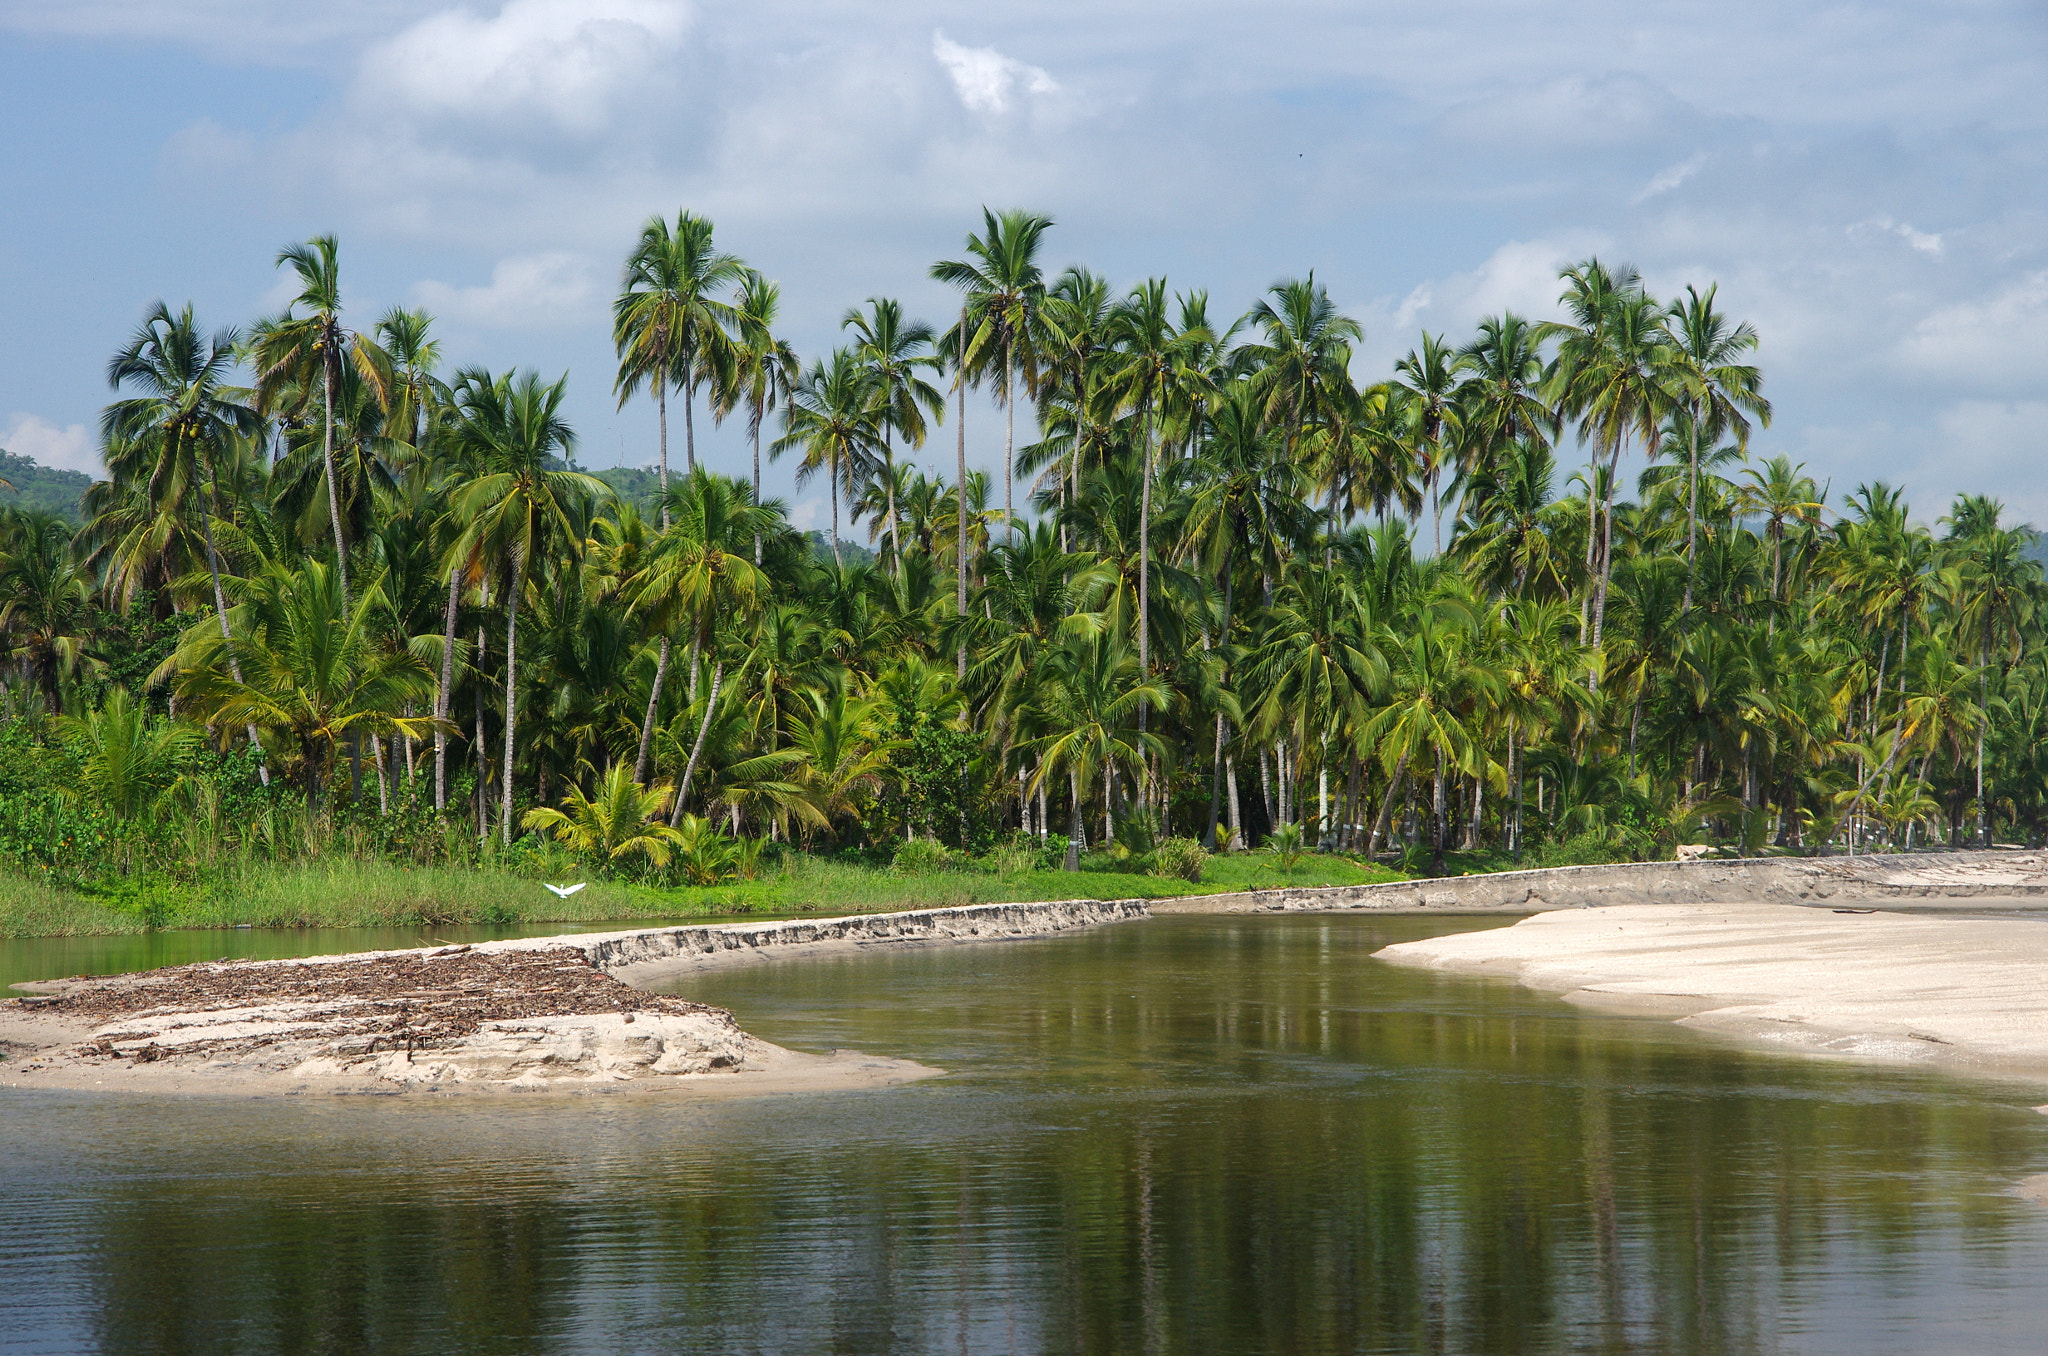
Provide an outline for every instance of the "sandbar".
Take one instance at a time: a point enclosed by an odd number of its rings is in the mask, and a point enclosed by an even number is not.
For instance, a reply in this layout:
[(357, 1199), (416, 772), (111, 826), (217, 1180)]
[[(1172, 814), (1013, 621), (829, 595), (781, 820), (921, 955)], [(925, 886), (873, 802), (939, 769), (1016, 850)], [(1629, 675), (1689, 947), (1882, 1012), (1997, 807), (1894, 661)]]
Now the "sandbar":
[(1375, 953), (1387, 962), (1502, 976), (1600, 1011), (1671, 1017), (1683, 1025), (1786, 1051), (1841, 1058), (1940, 1065), (2048, 1084), (2048, 926), (2025, 919), (1935, 916), (1752, 902), (1622, 905), (1541, 913), (1502, 928), (1395, 944)]

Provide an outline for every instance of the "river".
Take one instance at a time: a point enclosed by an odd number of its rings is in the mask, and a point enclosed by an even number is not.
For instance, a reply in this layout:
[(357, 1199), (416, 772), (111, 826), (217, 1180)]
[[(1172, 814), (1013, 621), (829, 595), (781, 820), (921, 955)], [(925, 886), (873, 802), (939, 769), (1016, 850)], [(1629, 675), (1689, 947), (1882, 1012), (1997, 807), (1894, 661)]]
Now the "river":
[[(220, 1353), (1513, 1353), (2036, 1354), (2048, 1329), (2048, 1211), (2003, 1193), (2016, 1178), (2048, 1168), (2048, 1119), (2029, 1111), (2039, 1088), (1750, 1052), (1657, 1020), (1597, 1017), (1507, 983), (1394, 968), (1369, 956), (1387, 942), (1509, 920), (1182, 915), (1042, 940), (774, 961), (691, 977), (674, 990), (731, 1007), (751, 1032), (800, 1049), (852, 1047), (934, 1063), (950, 1077), (863, 1093), (692, 1102), (645, 1096), (496, 1099), (155, 1100), (0, 1089), (0, 1353)], [(18, 975), (30, 945), (0, 942), (0, 969)]]

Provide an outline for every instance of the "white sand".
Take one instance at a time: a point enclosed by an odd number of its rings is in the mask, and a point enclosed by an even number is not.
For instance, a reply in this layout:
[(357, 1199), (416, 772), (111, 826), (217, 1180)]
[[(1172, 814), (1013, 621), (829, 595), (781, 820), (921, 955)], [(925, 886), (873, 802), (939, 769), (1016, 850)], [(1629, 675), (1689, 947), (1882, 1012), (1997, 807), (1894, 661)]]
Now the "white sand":
[(1390, 962), (1504, 976), (1602, 1010), (1673, 1016), (1683, 1024), (1788, 1050), (1840, 1057), (1941, 1064), (2048, 1083), (2048, 925), (2017, 919), (1936, 917), (1753, 903), (1629, 905), (1543, 913), (1499, 929), (1397, 944), (1376, 953)]

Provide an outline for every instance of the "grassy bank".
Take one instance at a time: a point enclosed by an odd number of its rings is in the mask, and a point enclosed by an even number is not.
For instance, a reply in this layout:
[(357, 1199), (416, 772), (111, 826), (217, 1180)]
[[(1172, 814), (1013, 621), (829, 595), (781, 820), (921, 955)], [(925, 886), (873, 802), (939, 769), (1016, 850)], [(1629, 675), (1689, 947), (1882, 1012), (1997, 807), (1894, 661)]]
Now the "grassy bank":
[(974, 868), (912, 873), (797, 856), (767, 870), (755, 881), (666, 889), (597, 880), (567, 899), (557, 898), (534, 879), (497, 868), (407, 867), (346, 859), (290, 867), (253, 869), (229, 881), (194, 886), (160, 879), (97, 897), (58, 888), (15, 873), (0, 874), (0, 937), (111, 935), (140, 932), (149, 928), (410, 926), (465, 923), (632, 922), (657, 918), (862, 913), (992, 902), (1068, 899), (1155, 898), (1291, 886), (1359, 884), (1399, 878), (1398, 873), (1342, 858), (1307, 856), (1285, 869), (1266, 853), (1211, 858), (1200, 885), (1176, 878), (1102, 870), (1065, 871), (1035, 869), (998, 873)]

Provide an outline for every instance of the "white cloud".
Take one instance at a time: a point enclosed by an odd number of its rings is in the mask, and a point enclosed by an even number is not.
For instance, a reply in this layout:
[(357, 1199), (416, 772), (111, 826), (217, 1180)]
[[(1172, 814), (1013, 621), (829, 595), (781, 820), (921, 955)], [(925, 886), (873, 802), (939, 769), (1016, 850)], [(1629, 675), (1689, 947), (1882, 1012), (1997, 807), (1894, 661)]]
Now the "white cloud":
[(15, 413), (4, 430), (0, 430), (0, 448), (19, 456), (24, 456), (46, 467), (86, 472), (95, 476), (105, 475), (94, 438), (83, 424), (75, 423), (61, 427), (33, 414)]
[(678, 0), (508, 0), (495, 16), (486, 17), (466, 8), (444, 10), (419, 21), (364, 54), (355, 90), (356, 101), (370, 108), (476, 123), (525, 125), (538, 121), (583, 137), (603, 131), (646, 79), (658, 76), (682, 46), (692, 12)]
[(1687, 159), (1668, 167), (1652, 177), (1648, 184), (1631, 199), (1632, 204), (1639, 204), (1651, 198), (1675, 189), (1697, 173), (1706, 165), (1708, 158), (1705, 153), (1697, 153)]
[(1047, 71), (1011, 58), (992, 48), (971, 48), (949, 41), (940, 30), (933, 30), (932, 53), (951, 78), (962, 104), (971, 111), (999, 115), (1008, 111), (1015, 91), (1020, 88), (1029, 95), (1055, 94), (1060, 88)]
[(1975, 387), (2009, 387), (2014, 384), (2039, 389), (2043, 381), (2042, 355), (2048, 352), (2048, 269), (2028, 274), (1985, 297), (1942, 307), (1919, 321), (1899, 345), (1900, 360), (1913, 371)]
[(1943, 254), (1943, 239), (1940, 233), (1926, 233), (1915, 229), (1911, 224), (1896, 221), (1889, 217), (1880, 215), (1864, 222), (1860, 222), (1849, 228), (1851, 235), (1862, 234), (1873, 230), (1896, 235), (1916, 251), (1939, 257)]
[(580, 255), (560, 251), (505, 259), (495, 265), (488, 285), (459, 287), (428, 279), (414, 285), (412, 295), (419, 304), (455, 322), (485, 329), (530, 330), (575, 323), (586, 323), (602, 319), (590, 260)]

